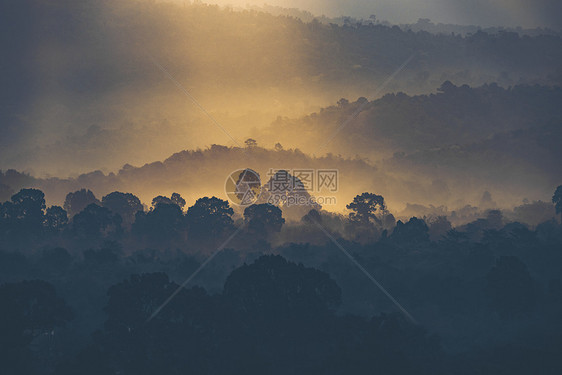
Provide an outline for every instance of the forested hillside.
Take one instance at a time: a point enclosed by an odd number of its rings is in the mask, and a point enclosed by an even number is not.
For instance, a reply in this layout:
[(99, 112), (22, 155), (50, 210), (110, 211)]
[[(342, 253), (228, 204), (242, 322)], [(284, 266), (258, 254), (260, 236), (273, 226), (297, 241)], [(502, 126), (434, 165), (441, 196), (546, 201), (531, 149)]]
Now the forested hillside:
[(466, 36), (414, 32), (376, 23), (327, 24), (317, 21), (305, 22), (298, 18), (255, 11), (236, 11), (203, 4), (177, 4), (128, 0), (75, 2), (69, 1), (10, 0), (2, 3), (0, 13), (3, 35), (1, 48), (7, 52), (3, 66), (0, 120), (6, 124), (6, 135), (0, 141), (1, 168), (33, 169), (37, 174), (59, 175), (105, 168), (117, 169), (126, 163), (139, 164), (161, 159), (184, 149), (202, 147), (215, 143), (235, 145), (230, 138), (221, 133), (190, 99), (182, 93), (184, 89), (228, 130), (239, 144), (252, 128), (262, 129), (278, 116), (299, 117), (331, 104), (344, 97), (351, 101), (361, 96), (373, 100), (387, 92), (425, 93), (435, 91), (444, 81), (475, 86), (495, 82), (504, 87), (519, 84), (559, 84), (561, 80), (562, 38), (551, 35), (524, 36), (511, 32), (489, 34), (481, 32)]

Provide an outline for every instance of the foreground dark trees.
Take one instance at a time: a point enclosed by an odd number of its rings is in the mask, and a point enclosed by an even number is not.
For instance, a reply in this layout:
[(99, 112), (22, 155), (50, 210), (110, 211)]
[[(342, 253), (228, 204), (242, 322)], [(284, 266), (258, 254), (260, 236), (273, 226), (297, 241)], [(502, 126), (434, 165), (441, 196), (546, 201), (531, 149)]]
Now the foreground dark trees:
[(496, 264), (487, 275), (487, 289), (491, 304), (504, 317), (514, 316), (523, 313), (529, 313), (535, 305), (537, 293), (536, 292), (534, 282), (524, 263), (516, 257), (512, 256), (503, 256), (496, 260)]
[[(249, 207), (238, 218), (227, 202), (214, 197), (200, 199), (188, 209), (182, 196), (156, 197), (146, 210), (132, 194), (116, 192), (97, 200), (86, 192), (72, 195), (96, 200), (70, 218), (62, 207), (46, 207), (43, 192), (25, 188), (0, 206), (0, 278), (2, 374), (349, 374), (370, 374), (375, 371), (387, 374), (492, 373), (528, 374), (533, 369), (558, 375), (562, 367), (557, 355), (562, 349), (562, 332), (557, 328), (562, 310), (561, 264), (562, 228), (554, 219), (532, 228), (506, 219), (499, 210), (488, 210), (483, 217), (453, 229), (446, 216), (398, 220), (385, 210), (383, 197), (368, 193), (358, 195), (350, 206), (355, 216), (349, 218), (311, 209), (298, 223), (285, 221), (281, 208), (261, 203)], [(384, 294), (366, 278), (317, 226), (321, 225), (421, 323), (418, 327), (407, 322)], [(232, 233), (237, 235), (182, 289), (178, 288)]]
[(63, 326), (73, 317), (72, 312), (63, 299), (58, 296), (53, 286), (45, 281), (26, 281), (18, 283), (0, 285), (0, 333), (0, 372), (4, 374), (29, 374), (37, 372), (32, 362), (33, 357), (29, 347), (33, 340), (42, 335), (50, 335), (54, 334), (53, 328)]
[(285, 220), (282, 216), (282, 212), (281, 209), (270, 204), (257, 204), (247, 207), (244, 211), (244, 218), (247, 224), (249, 232), (255, 235), (268, 237), (266, 236), (276, 232), (280, 232)]
[(332, 374), (347, 373), (352, 369), (355, 374), (370, 374), (374, 366), (388, 373), (401, 373), (416, 369), (417, 373), (423, 373), (440, 358), (439, 343), (426, 335), (424, 331), (405, 322), (401, 317), (384, 315), (370, 320), (357, 317), (337, 317), (333, 309), (339, 305), (341, 291), (335, 282), (325, 273), (289, 262), (278, 256), (266, 256), (236, 270), (228, 278), (221, 294), (210, 296), (201, 288), (182, 289), (169, 303), (161, 307), (178, 286), (161, 273), (136, 275), (110, 288), (108, 305), (105, 309), (108, 317), (103, 330), (95, 334), (93, 345), (81, 353), (75, 360), (60, 366), (58, 374), (87, 373), (157, 374), (289, 374)]

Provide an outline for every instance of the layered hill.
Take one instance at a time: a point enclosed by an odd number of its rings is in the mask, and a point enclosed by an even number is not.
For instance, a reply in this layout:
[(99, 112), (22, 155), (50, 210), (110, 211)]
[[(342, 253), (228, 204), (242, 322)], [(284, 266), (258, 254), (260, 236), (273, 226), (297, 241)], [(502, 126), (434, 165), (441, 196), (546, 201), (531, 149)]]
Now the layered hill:
[(107, 1), (73, 1), (7, 0), (0, 5), (1, 49), (5, 51), (0, 84), (3, 88), (0, 99), (0, 168), (33, 169), (37, 175), (68, 175), (98, 169), (114, 170), (126, 163), (141, 164), (164, 159), (174, 152), (217, 144), (237, 145), (211, 123), (192, 98), (226, 128), (239, 145), (252, 129), (262, 129), (278, 116), (297, 118), (336, 102), (340, 97), (373, 99), (386, 93), (403, 91), (411, 94), (432, 92), (447, 79), (457, 85), (467, 84), (475, 86), (494, 81), (505, 87), (517, 84), (549, 84), (561, 82), (562, 38), (555, 35), (526, 36), (511, 32), (436, 35), (423, 31), (416, 32), (374, 22), (345, 22), (340, 25), (253, 10), (239, 11), (201, 4), (180, 4), (129, 0)]

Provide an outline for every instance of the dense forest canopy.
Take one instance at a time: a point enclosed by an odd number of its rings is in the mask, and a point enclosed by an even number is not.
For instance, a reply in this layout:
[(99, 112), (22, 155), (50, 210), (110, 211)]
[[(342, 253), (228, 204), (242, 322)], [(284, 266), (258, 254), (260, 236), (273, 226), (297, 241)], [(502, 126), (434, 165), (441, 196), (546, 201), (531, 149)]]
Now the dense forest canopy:
[[(285, 220), (283, 210), (269, 204), (250, 205), (242, 214), (234, 212), (227, 201), (203, 196), (188, 208), (180, 194), (154, 197), (151, 208), (143, 207), (132, 193), (113, 192), (99, 199), (89, 189), (68, 193), (63, 207), (46, 205), (42, 190), (23, 189), (0, 205), (0, 300), (4, 307), (0, 321), (4, 325), (2, 370), (8, 373), (140, 373), (156, 373), (190, 370), (196, 373), (235, 373), (241, 371), (276, 373), (339, 373), (351, 363), (358, 374), (376, 364), (394, 373), (447, 373), (470, 362), (469, 373), (493, 366), (509, 369), (510, 373), (525, 373), (510, 357), (532, 350), (532, 355), (525, 354), (527, 367), (561, 370), (557, 352), (560, 348), (559, 317), (562, 306), (560, 277), (562, 228), (554, 217), (532, 227), (507, 213), (490, 208), (465, 225), (455, 225), (456, 214), (395, 219), (381, 195), (365, 192), (348, 204), (348, 217), (311, 209), (300, 221)], [(562, 187), (556, 189), (551, 203), (534, 209), (561, 215)], [(360, 271), (377, 277), (403, 305), (388, 299), (379, 284), (372, 284)], [(493, 357), (496, 351), (505, 352), (507, 357)], [(485, 194), (483, 204), (491, 201)]]
[(552, 0), (491, 2), (439, 0), (416, 4), (407, 0), (302, 1), (297, 8), (252, 3), (224, 6), (181, 0), (6, 0), (0, 3), (0, 208), (0, 375), (335, 374), (547, 374), (562, 374), (562, 152), (562, 37), (556, 3)]

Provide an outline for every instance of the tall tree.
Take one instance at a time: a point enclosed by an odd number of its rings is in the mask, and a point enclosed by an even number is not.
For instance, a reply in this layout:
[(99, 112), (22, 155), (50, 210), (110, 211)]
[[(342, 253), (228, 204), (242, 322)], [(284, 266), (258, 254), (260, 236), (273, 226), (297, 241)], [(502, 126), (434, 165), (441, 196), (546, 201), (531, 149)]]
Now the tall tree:
[(174, 192), (171, 196), (171, 198), (170, 198), (173, 203), (177, 205), (183, 210), (186, 204), (186, 202), (184, 198), (178, 193)]
[(11, 197), (11, 200), (14, 205), (14, 210), (15, 218), (29, 222), (38, 223), (42, 223), (45, 209), (46, 208), (44, 192), (36, 189), (21, 189), (18, 193)]
[(215, 197), (205, 197), (197, 200), (195, 204), (189, 208), (186, 214), (189, 235), (195, 238), (209, 238), (223, 233), (233, 226), (233, 221), (231, 217), (234, 212), (228, 202)]
[(286, 220), (283, 218), (281, 209), (276, 206), (269, 204), (257, 204), (247, 207), (244, 211), (244, 217), (250, 233), (265, 236), (273, 232), (279, 232)]
[(66, 211), (62, 207), (58, 206), (52, 206), (47, 209), (45, 217), (45, 225), (48, 230), (56, 232), (62, 230), (68, 223), (68, 216)]
[(91, 204), (101, 205), (101, 202), (96, 198), (94, 194), (91, 190), (82, 189), (77, 191), (73, 192), (67, 194), (63, 207), (67, 212), (70, 218), (79, 213)]
[(108, 209), (92, 203), (83, 210), (79, 214), (75, 215), (72, 221), (72, 228), (76, 234), (87, 237), (98, 238), (115, 235), (121, 233), (121, 224), (122, 220), (119, 214), (114, 214)]
[(353, 211), (348, 215), (351, 221), (360, 223), (366, 225), (370, 224), (373, 221), (382, 226), (382, 222), (379, 216), (378, 211), (382, 214), (386, 213), (386, 208), (383, 196), (366, 192), (364, 194), (358, 195), (354, 198), (353, 202), (346, 206), (346, 208)]
[(145, 238), (160, 243), (170, 240), (179, 238), (184, 231), (186, 226), (184, 217), (180, 207), (167, 199), (168, 204), (161, 200), (148, 212), (138, 211), (135, 217), (135, 221), (132, 227), (133, 232), (141, 238)]
[(36, 189), (23, 189), (11, 197), (11, 201), (0, 204), (0, 220), (4, 222), (5, 229), (10, 228), (8, 231), (11, 235), (21, 236), (38, 235), (42, 232), (45, 219), (45, 210), (46, 206), (43, 192)]
[(132, 224), (136, 213), (143, 210), (143, 205), (138, 197), (130, 193), (112, 192), (102, 198), (102, 203), (103, 207), (107, 208), (113, 212), (120, 215), (124, 223), (128, 226)]
[(171, 196), (170, 198), (161, 195), (154, 198), (153, 197), (152, 204), (152, 209), (156, 208), (157, 205), (162, 204), (174, 204), (178, 206), (182, 211), (186, 204), (186, 202), (184, 198), (178, 193), (174, 192)]
[(251, 138), (249, 138), (244, 142), (247, 148), (253, 148), (257, 147), (257, 141)]
[(399, 243), (412, 244), (423, 244), (429, 241), (429, 229), (424, 220), (413, 217), (407, 223), (403, 223), (399, 220), (390, 238)]

